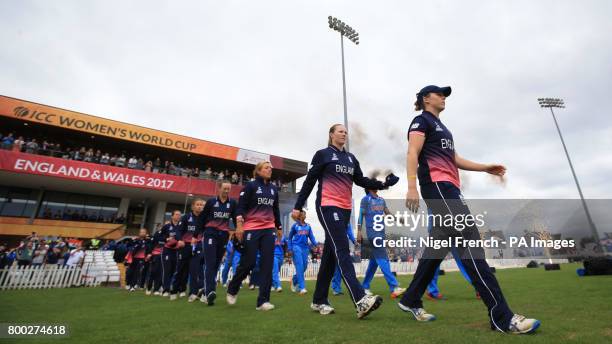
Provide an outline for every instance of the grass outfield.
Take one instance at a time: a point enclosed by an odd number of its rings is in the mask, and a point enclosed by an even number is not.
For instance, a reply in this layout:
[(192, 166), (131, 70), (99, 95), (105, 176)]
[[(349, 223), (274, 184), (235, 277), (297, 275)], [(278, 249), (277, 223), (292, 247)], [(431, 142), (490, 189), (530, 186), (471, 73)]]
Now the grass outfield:
[[(536, 334), (520, 336), (505, 335), (490, 330), (485, 307), (459, 273), (452, 272), (440, 277), (440, 286), (448, 301), (425, 301), (425, 308), (439, 319), (430, 323), (419, 323), (398, 309), (394, 301), (389, 298), (386, 284), (382, 278), (376, 278), (372, 291), (385, 294), (385, 299), (382, 307), (364, 320), (358, 320), (348, 296), (330, 296), (337, 314), (324, 317), (309, 310), (314, 281), (308, 283), (309, 294), (303, 298), (291, 293), (284, 282), (285, 292), (272, 294), (272, 301), (278, 308), (270, 312), (255, 312), (256, 292), (244, 288), (239, 295), (238, 303), (230, 308), (225, 302), (225, 294), (222, 289), (215, 307), (209, 307), (200, 303), (188, 304), (184, 298), (171, 302), (166, 298), (155, 296), (145, 296), (143, 292), (130, 293), (114, 288), (88, 288), (0, 291), (0, 323), (26, 323), (57, 322), (69, 325), (71, 333), (69, 338), (53, 340), (15, 339), (14, 343), (56, 342), (101, 343), (228, 343), (232, 342), (255, 343), (261, 342), (274, 343), (467, 343), (551, 343), (570, 342), (593, 343), (612, 343), (612, 276), (578, 277), (575, 272), (577, 264), (567, 264), (559, 271), (544, 271), (543, 268), (498, 270), (496, 274), (503, 288), (506, 298), (514, 311), (540, 319), (543, 323)], [(400, 276), (400, 285), (407, 286), (412, 276)]]

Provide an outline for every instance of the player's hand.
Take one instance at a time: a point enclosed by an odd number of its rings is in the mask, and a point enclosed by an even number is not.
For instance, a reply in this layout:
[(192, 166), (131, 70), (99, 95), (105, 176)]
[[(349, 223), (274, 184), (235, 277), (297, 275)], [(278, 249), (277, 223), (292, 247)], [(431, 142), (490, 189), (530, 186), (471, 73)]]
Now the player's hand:
[(406, 196), (406, 206), (411, 212), (416, 213), (419, 207), (419, 197), (418, 193), (416, 189), (409, 189)]
[(282, 228), (278, 228), (276, 232), (276, 233), (278, 239), (282, 238), (283, 234)]
[(500, 164), (488, 164), (490, 165), (485, 165), (485, 167), (484, 171), (488, 173), (499, 177), (503, 177), (505, 175), (506, 171), (506, 167)]
[(198, 241), (197, 240), (195, 237), (192, 237), (191, 242), (192, 245), (196, 245)]
[(385, 181), (383, 184), (386, 188), (387, 188), (394, 185), (398, 182), (400, 178), (396, 176), (392, 173), (386, 176)]
[(301, 214), (301, 211), (296, 209), (293, 209), (291, 214), (291, 218), (295, 221), (298, 221)]
[(234, 235), (238, 240), (239, 241), (243, 241), (244, 231), (243, 226), (243, 222), (242, 217), (239, 217), (239, 220), (237, 217), (237, 221), (236, 230)]
[(362, 232), (360, 231), (358, 231), (357, 236), (357, 242), (361, 245), (363, 241)]

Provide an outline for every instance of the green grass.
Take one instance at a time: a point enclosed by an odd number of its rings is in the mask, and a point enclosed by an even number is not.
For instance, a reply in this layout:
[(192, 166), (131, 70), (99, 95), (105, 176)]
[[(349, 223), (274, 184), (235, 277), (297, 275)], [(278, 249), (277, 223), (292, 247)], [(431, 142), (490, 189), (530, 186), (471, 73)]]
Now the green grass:
[[(601, 343), (612, 343), (612, 276), (578, 278), (575, 272), (576, 264), (562, 265), (562, 271), (545, 271), (541, 269), (516, 269), (498, 270), (496, 274), (512, 309), (516, 312), (540, 319), (543, 324), (536, 334), (523, 336), (504, 335), (489, 329), (486, 307), (475, 298), (473, 290), (458, 273), (452, 272), (440, 277), (440, 288), (447, 297), (448, 301), (425, 301), (425, 308), (439, 319), (430, 323), (418, 323), (400, 311), (389, 297), (386, 285), (382, 278), (376, 278), (372, 290), (386, 296), (382, 307), (364, 320), (357, 320), (348, 296), (330, 297), (337, 314), (324, 317), (309, 310), (311, 295), (301, 297), (289, 292), (285, 282), (285, 292), (272, 294), (272, 301), (278, 308), (270, 312), (255, 312), (256, 292), (244, 288), (240, 293), (237, 305), (230, 307), (225, 302), (223, 289), (215, 307), (208, 307), (200, 303), (188, 304), (184, 298), (171, 302), (166, 298), (145, 295), (141, 292), (131, 293), (114, 288), (88, 288), (0, 291), (0, 323), (26, 323), (57, 322), (69, 325), (71, 333), (69, 338), (52, 340), (14, 339), (14, 343), (53, 342), (104, 343), (261, 343), (507, 343), (558, 343), (562, 342)], [(412, 276), (400, 276), (400, 282), (404, 287), (409, 284)], [(310, 292), (314, 289), (314, 281), (310, 281), (307, 286)]]

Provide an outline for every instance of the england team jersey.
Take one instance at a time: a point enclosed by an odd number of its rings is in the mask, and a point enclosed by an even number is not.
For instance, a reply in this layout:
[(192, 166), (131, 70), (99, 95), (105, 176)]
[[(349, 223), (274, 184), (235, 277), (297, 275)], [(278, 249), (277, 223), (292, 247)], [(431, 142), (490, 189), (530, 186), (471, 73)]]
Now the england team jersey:
[(410, 125), (408, 135), (413, 134), (421, 135), (425, 137), (425, 141), (418, 158), (418, 169), (417, 173), (420, 185), (435, 182), (439, 182), (443, 181), (450, 182), (459, 188), (460, 184), (458, 169), (456, 164), (453, 137), (451, 133), (439, 119), (429, 112), (425, 111), (422, 114), (415, 117)]

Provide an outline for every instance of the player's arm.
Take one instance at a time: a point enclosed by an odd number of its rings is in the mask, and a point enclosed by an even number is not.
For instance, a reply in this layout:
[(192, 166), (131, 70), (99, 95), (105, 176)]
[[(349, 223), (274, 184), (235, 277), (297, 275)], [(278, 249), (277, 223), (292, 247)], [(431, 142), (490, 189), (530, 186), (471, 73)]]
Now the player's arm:
[(309, 225), (308, 229), (309, 233), (309, 239), (312, 245), (316, 247), (318, 244), (315, 237), (314, 236), (312, 228)]
[(316, 152), (312, 159), (311, 164), (312, 165), (309, 171), (298, 195), (292, 214), (293, 219), (296, 220), (299, 215), (299, 213), (303, 208), (307, 200), (323, 170), (325, 166), (325, 159), (324, 152), (321, 150)]
[(419, 131), (413, 131), (409, 133), (409, 142), (406, 161), (407, 173), (408, 191), (406, 197), (406, 207), (413, 212), (417, 211), (419, 204), (419, 197), (417, 187), (417, 178), (418, 158), (425, 141), (425, 136), (423, 132)]
[(366, 199), (365, 197), (361, 199), (360, 205), (360, 209), (358, 218), (357, 231), (357, 242), (361, 244), (363, 241), (362, 230), (364, 225), (366, 208)]
[(506, 170), (505, 166), (498, 164), (483, 164), (479, 163), (466, 159), (462, 157), (455, 151), (455, 161), (458, 168), (462, 170), (472, 171), (487, 172), (487, 173), (501, 177), (505, 174)]

